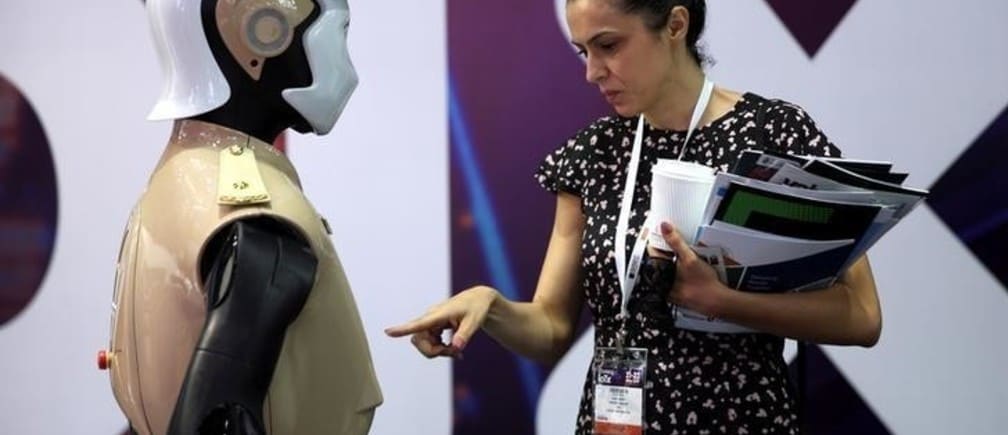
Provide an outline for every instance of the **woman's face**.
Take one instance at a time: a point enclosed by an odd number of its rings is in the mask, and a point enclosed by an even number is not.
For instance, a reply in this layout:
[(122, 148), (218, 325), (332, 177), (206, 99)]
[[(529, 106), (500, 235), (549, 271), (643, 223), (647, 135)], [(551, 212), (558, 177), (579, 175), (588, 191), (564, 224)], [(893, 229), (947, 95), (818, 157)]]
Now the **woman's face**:
[(600, 92), (621, 116), (633, 116), (646, 111), (656, 103), (660, 94), (660, 89), (673, 72), (671, 38), (665, 38), (647, 28), (641, 17), (635, 14), (626, 14), (613, 4), (615, 0), (573, 0), (567, 3), (566, 13), (573, 43), (586, 59), (586, 80), (598, 86)]

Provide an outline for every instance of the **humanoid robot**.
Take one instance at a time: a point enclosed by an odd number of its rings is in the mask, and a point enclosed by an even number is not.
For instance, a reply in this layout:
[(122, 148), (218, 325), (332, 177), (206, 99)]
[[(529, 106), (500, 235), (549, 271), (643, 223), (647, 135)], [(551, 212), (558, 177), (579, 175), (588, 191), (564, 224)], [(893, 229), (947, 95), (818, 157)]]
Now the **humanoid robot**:
[(114, 395), (138, 434), (366, 434), (375, 409), (382, 401), (363, 327), (345, 276), (329, 237), (329, 226), (302, 194), (297, 172), (287, 158), (270, 145), (285, 128), (321, 134), (330, 132), (358, 81), (345, 44), (349, 14), (347, 0), (148, 0), (146, 5), (167, 82), (149, 119), (174, 121), (173, 132), (144, 193), (131, 214), (122, 243), (116, 272), (110, 349), (99, 354), (99, 365), (109, 368)]

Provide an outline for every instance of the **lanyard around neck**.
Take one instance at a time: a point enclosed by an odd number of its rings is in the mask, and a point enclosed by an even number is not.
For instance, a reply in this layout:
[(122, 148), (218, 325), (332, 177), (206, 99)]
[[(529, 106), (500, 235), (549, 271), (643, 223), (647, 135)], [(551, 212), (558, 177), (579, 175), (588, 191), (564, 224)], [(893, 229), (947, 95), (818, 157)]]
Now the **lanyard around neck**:
[[(630, 161), (627, 173), (616, 233), (615, 247), (616, 267), (622, 294), (621, 313), (625, 319), (628, 314), (627, 304), (637, 281), (644, 250), (647, 244), (644, 235), (644, 231), (640, 231), (639, 236), (635, 241), (629, 265), (626, 261), (626, 237), (628, 230), (630, 214), (632, 207), (643, 138), (645, 120), (643, 114), (639, 118)], [(698, 125), (710, 101), (714, 85), (709, 79), (705, 78), (704, 84), (694, 109), (686, 136), (681, 148), (679, 160), (681, 160), (691, 137)], [(653, 224), (649, 219), (645, 223), (643, 228), (652, 228)]]

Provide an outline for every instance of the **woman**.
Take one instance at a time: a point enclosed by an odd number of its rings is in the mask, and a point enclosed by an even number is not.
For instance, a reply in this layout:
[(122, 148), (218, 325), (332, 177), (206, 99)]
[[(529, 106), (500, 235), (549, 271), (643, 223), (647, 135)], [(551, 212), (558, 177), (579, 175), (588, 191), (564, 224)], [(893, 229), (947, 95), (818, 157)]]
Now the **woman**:
[[(544, 188), (557, 193), (557, 208), (551, 238), (533, 301), (511, 302), (486, 285), (471, 288), (436, 306), (414, 321), (385, 331), (392, 336), (411, 335), (417, 349), (427, 357), (459, 355), (475, 331), (481, 328), (508, 349), (541, 361), (555, 361), (571, 347), (580, 310), (586, 301), (594, 316), (596, 349), (619, 345), (648, 349), (642, 423), (648, 433), (797, 433), (796, 407), (782, 354), (783, 337), (833, 344), (873, 346), (881, 333), (881, 314), (873, 278), (866, 258), (859, 259), (831, 288), (805, 293), (757, 294), (735, 291), (719, 282), (713, 269), (698, 258), (669, 223), (661, 223), (662, 236), (678, 257), (675, 282), (645, 281), (631, 287), (628, 314), (621, 313), (625, 264), (617, 268), (617, 259), (625, 261), (641, 231), (649, 204), (648, 170), (658, 158), (678, 158), (728, 170), (745, 148), (768, 148), (790, 153), (835, 156), (840, 154), (802, 110), (793, 104), (714, 86), (707, 102), (703, 97), (709, 89), (702, 67), (704, 59), (697, 45), (704, 26), (706, 7), (704, 0), (568, 0), (566, 13), (573, 43), (586, 58), (586, 79), (597, 86), (619, 115), (595, 121), (546, 158), (536, 175)], [(759, 334), (716, 334), (677, 329), (671, 323), (668, 302), (764, 332)], [(577, 433), (592, 433), (596, 411), (596, 380), (591, 371), (584, 386)], [(637, 172), (631, 191), (624, 243), (615, 242), (628, 173)], [(631, 145), (640, 133), (639, 168), (631, 170), (635, 152)], [(440, 332), (447, 329), (455, 330), (450, 343), (442, 343)], [(647, 128), (635, 134), (640, 114)]]

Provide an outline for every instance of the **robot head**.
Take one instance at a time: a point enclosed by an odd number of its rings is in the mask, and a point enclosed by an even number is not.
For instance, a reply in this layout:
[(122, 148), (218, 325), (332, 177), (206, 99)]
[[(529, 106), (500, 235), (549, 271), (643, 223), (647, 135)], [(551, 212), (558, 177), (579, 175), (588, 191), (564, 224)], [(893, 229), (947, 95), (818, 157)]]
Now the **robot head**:
[(155, 42), (166, 79), (162, 94), (149, 116), (151, 120), (182, 119), (201, 115), (222, 108), (230, 102), (243, 106), (238, 112), (248, 113), (250, 102), (266, 112), (291, 115), (287, 123), (298, 130), (326, 134), (331, 130), (357, 85), (358, 79), (347, 49), (347, 31), (349, 23), (349, 10), (346, 0), (147, 0), (147, 9)]

